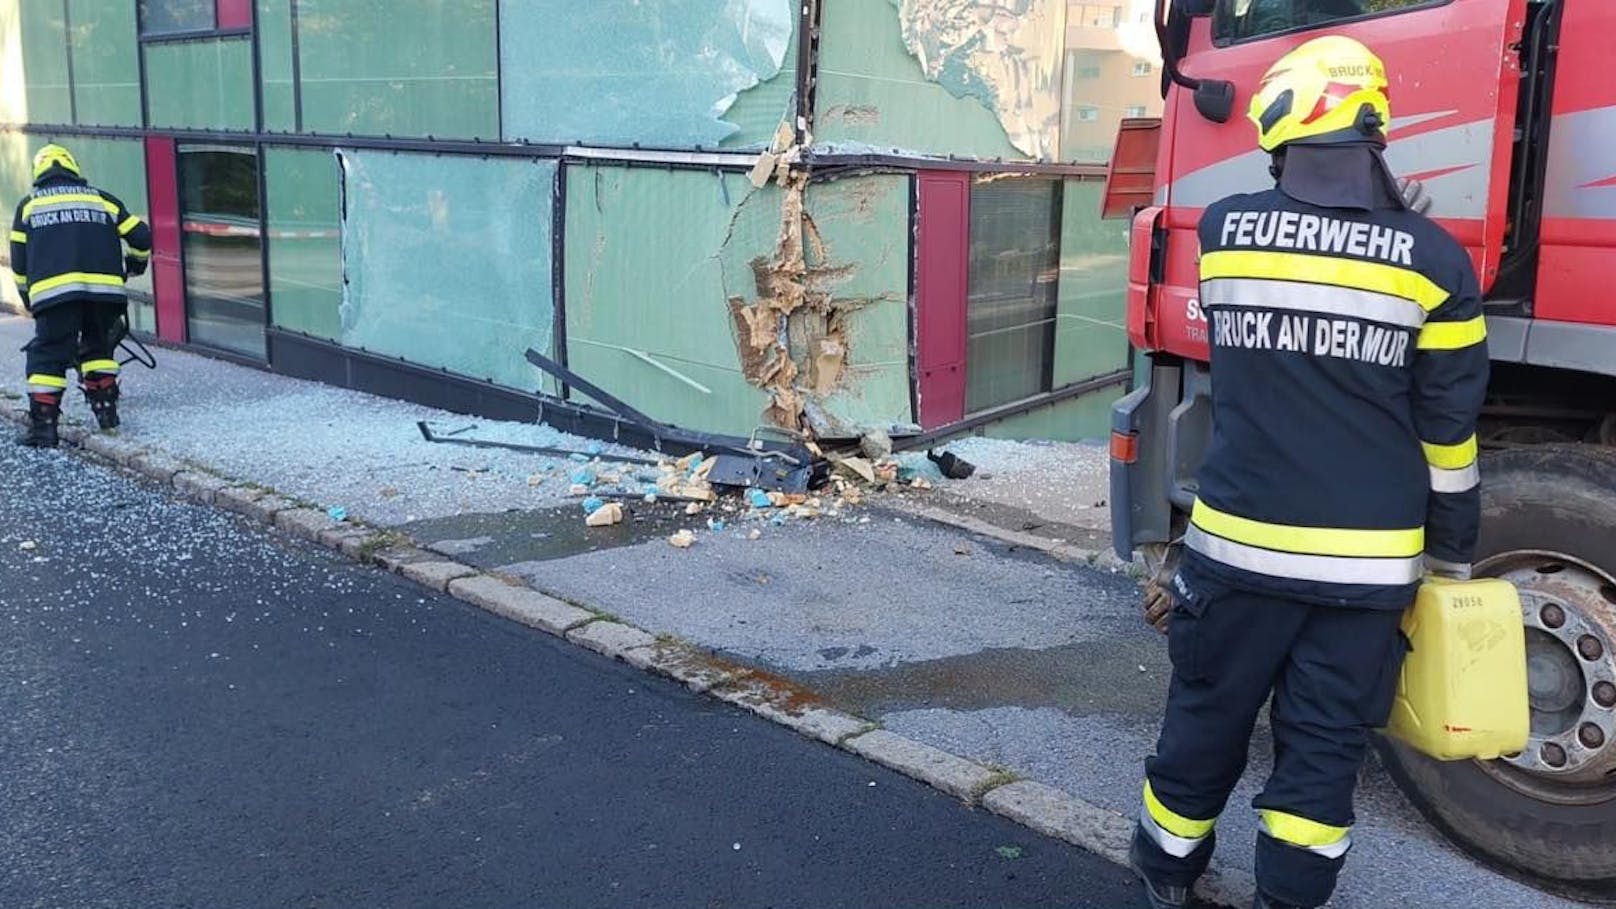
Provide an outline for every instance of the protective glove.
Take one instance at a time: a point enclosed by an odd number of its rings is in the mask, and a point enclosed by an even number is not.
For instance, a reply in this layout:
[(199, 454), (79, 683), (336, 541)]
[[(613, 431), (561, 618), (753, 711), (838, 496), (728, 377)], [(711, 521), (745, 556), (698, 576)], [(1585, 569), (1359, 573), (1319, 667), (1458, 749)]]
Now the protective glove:
[(1171, 543), (1163, 553), (1160, 562), (1143, 587), (1143, 616), (1146, 623), (1160, 633), (1167, 633), (1172, 610), (1175, 602), (1170, 586), (1175, 575), (1182, 551), (1182, 543)]
[(1410, 210), (1423, 215), (1428, 213), (1432, 205), (1432, 199), (1425, 191), (1424, 184), (1420, 181), (1409, 178), (1398, 178), (1397, 183), (1406, 207)]
[(1168, 625), (1171, 611), (1175, 603), (1170, 590), (1153, 579), (1146, 583), (1144, 591), (1143, 611), (1145, 622), (1159, 632), (1165, 634), (1168, 630)]
[(131, 277), (136, 277), (142, 275), (147, 271), (149, 259), (132, 256), (125, 256), (124, 262), (127, 275)]

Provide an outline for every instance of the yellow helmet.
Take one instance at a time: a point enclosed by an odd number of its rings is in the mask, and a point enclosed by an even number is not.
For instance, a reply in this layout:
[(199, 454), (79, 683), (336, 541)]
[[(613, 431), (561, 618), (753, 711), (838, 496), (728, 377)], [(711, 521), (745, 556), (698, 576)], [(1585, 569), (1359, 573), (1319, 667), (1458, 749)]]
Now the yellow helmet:
[(1309, 40), (1279, 59), (1268, 69), (1252, 99), (1248, 116), (1258, 129), (1259, 145), (1270, 153), (1287, 144), (1335, 144), (1371, 141), (1385, 144), (1391, 121), (1387, 79), (1383, 62), (1363, 44), (1346, 36), (1332, 35)]
[(59, 165), (76, 176), (80, 175), (79, 166), (71, 153), (64, 147), (54, 143), (43, 146), (35, 155), (33, 161), (33, 178), (37, 181), (48, 170), (55, 165)]

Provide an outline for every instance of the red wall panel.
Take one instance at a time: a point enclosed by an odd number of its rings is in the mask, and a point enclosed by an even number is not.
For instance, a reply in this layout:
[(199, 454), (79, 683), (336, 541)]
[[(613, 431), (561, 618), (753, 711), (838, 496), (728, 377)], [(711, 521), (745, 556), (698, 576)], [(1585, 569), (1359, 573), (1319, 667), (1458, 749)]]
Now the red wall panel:
[(171, 138), (153, 136), (146, 139), (148, 194), (151, 224), (154, 236), (154, 248), (151, 265), (158, 337), (165, 340), (183, 343), (186, 339), (186, 324), (184, 278), (181, 256), (181, 229), (177, 188), (176, 152), (175, 141)]
[(216, 0), (217, 27), (222, 30), (227, 29), (241, 29), (250, 28), (252, 24), (252, 0)]
[(924, 171), (919, 174), (918, 215), (917, 307), (916, 322), (920, 422), (923, 428), (932, 429), (964, 418), (966, 377), (968, 239), (970, 212), (970, 175), (966, 172)]

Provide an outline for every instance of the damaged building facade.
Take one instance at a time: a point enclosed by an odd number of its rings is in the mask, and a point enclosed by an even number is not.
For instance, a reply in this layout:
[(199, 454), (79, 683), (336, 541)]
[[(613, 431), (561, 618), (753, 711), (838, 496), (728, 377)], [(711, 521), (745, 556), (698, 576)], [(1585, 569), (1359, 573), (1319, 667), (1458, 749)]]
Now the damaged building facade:
[(953, 429), (1065, 439), (1102, 436), (1107, 405), (1128, 386), (1131, 364), (1123, 323), (1127, 222), (1099, 218), (1106, 157), (1119, 118), (1158, 113), (1160, 80), (1147, 0), (655, 0), (0, 0), (0, 202), (9, 208), (28, 188), (30, 155), (48, 140), (70, 145), (90, 178), (152, 221), (157, 243), (150, 273), (130, 282), (134, 328), (164, 341), (307, 378), (487, 416), (524, 419), (592, 409), (577, 383), (535, 369), (523, 354), (532, 348), (658, 422), (746, 437), (765, 427), (844, 439), (877, 428), (898, 436)]

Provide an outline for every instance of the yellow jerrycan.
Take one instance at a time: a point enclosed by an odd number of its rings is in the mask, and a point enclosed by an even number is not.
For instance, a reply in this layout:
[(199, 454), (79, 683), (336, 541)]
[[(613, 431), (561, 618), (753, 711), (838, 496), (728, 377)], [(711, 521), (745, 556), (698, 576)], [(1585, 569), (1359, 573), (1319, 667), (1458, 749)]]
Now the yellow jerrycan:
[(1530, 724), (1524, 627), (1518, 591), (1507, 581), (1493, 578), (1464, 581), (1428, 577), (1420, 587), (1414, 605), (1405, 612), (1401, 627), (1413, 646), (1403, 665), (1396, 699), (1385, 731), (1437, 760), (1492, 759), (1522, 751), (1528, 742)]

